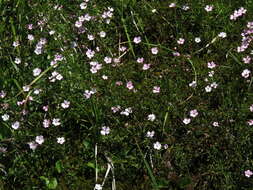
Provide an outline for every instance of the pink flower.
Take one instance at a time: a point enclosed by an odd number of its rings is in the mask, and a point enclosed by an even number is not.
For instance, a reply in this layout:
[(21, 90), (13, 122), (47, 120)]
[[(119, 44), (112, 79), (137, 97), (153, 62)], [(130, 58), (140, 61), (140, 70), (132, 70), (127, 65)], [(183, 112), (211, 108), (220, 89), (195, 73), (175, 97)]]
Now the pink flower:
[(152, 54), (158, 54), (158, 48), (156, 47), (152, 48), (151, 49)]
[(195, 109), (190, 111), (190, 116), (194, 118), (198, 115), (198, 111)]
[(137, 44), (141, 42), (141, 37), (139, 36), (137, 37), (135, 37), (133, 41), (133, 42)]
[(212, 69), (216, 67), (216, 64), (212, 61), (207, 63), (208, 68)]
[(134, 87), (132, 82), (130, 81), (128, 82), (127, 83), (126, 87), (130, 90), (132, 90)]
[(207, 12), (211, 12), (213, 9), (213, 5), (207, 5), (206, 4), (205, 9)]
[(142, 68), (142, 70), (148, 70), (150, 68), (150, 64), (144, 64)]
[(253, 172), (250, 170), (246, 170), (244, 173), (247, 178), (248, 176), (248, 178), (252, 176), (253, 174)]
[(160, 93), (160, 87), (156, 86), (154, 86), (153, 89), (153, 93)]
[(247, 69), (243, 70), (243, 72), (241, 74), (242, 77), (247, 78), (248, 78), (251, 72), (250, 70)]
[(180, 38), (177, 40), (177, 43), (181, 45), (184, 44), (185, 40), (186, 39)]

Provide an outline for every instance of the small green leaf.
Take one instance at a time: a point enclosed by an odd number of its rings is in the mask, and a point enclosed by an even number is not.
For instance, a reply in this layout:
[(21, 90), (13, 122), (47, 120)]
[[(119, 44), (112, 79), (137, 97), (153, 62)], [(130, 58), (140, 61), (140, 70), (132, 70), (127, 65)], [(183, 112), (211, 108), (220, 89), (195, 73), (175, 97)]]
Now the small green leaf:
[(61, 173), (63, 168), (62, 163), (62, 161), (60, 160), (58, 160), (55, 165), (55, 167), (58, 173)]

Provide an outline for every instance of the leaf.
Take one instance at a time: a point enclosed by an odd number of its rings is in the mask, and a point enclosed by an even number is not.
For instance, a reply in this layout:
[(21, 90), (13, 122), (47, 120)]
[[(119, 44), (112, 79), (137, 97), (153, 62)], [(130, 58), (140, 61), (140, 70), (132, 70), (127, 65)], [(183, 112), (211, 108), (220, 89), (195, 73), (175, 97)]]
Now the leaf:
[(55, 165), (55, 167), (58, 173), (61, 173), (63, 168), (62, 163), (62, 161), (60, 160), (58, 160)]
[(88, 161), (87, 166), (92, 168), (95, 169), (95, 164), (91, 162), (89, 162)]
[(47, 186), (49, 189), (55, 189), (57, 187), (58, 183), (56, 178), (52, 178)]

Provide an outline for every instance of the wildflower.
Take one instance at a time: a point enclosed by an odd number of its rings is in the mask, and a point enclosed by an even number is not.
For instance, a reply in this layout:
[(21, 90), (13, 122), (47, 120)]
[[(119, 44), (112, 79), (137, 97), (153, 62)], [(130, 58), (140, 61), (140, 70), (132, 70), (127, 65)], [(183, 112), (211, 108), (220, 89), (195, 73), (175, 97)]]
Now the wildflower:
[(96, 38), (92, 35), (88, 34), (87, 38), (89, 38), (87, 39), (91, 41), (95, 39)]
[(80, 5), (80, 9), (84, 10), (85, 9), (87, 8), (87, 4), (84, 2), (83, 1)]
[(206, 5), (204, 9), (208, 12), (211, 12), (213, 9), (213, 5)]
[(155, 114), (149, 114), (148, 116), (148, 120), (153, 122), (156, 118)]
[(11, 127), (16, 130), (17, 129), (20, 127), (20, 123), (17, 121), (13, 123)]
[(43, 122), (43, 126), (44, 128), (48, 128), (50, 125), (51, 121), (48, 119), (44, 119)]
[(153, 89), (153, 93), (160, 93), (160, 87), (156, 86), (154, 86)]
[(154, 138), (153, 137), (155, 133), (154, 131), (148, 131), (146, 135), (146, 137), (150, 138)]
[(142, 57), (138, 58), (137, 59), (137, 63), (143, 63), (144, 62), (144, 58)]
[(110, 132), (110, 128), (105, 126), (103, 126), (101, 132), (100, 130), (101, 135), (108, 135)]
[(53, 118), (52, 123), (54, 126), (58, 126), (61, 125), (60, 120), (59, 118)]
[(111, 109), (113, 112), (114, 113), (118, 112), (120, 110), (121, 106), (118, 105), (118, 106), (111, 107)]
[(201, 38), (199, 37), (197, 37), (194, 39), (196, 43), (200, 43), (201, 42)]
[(144, 64), (142, 68), (142, 70), (148, 70), (149, 69), (151, 64)]
[(44, 138), (41, 134), (40, 136), (36, 136), (35, 141), (36, 142), (41, 145), (44, 141)]
[(14, 46), (12, 47), (18, 47), (20, 45), (19, 41), (14, 41), (12, 45)]
[(249, 64), (251, 61), (251, 57), (247, 56), (243, 58), (243, 62), (246, 64)]
[(210, 86), (215, 89), (217, 88), (218, 84), (215, 82), (213, 82), (213, 84), (212, 82)]
[(109, 79), (108, 78), (108, 76), (104, 75), (102, 75), (102, 79), (105, 80)]
[(249, 126), (252, 126), (253, 124), (253, 119), (252, 119), (247, 122)]
[(98, 184), (95, 185), (95, 190), (102, 190), (102, 185)]
[(42, 108), (46, 113), (48, 110), (49, 106), (47, 105), (48, 106), (43, 106)]
[(181, 45), (184, 44), (185, 40), (186, 39), (180, 38), (177, 40), (177, 43)]
[(252, 176), (253, 174), (253, 172), (250, 170), (246, 170), (244, 173), (247, 178), (248, 176), (248, 178)]
[(230, 20), (235, 20), (239, 17), (244, 16), (242, 15), (246, 14), (247, 10), (242, 7), (240, 9), (233, 11), (235, 12), (231, 15), (230, 16)]
[(164, 144), (164, 149), (168, 149), (168, 144)]
[(152, 48), (151, 49), (152, 54), (156, 55), (157, 53), (158, 55), (158, 48), (156, 47)]
[(129, 116), (130, 113), (132, 113), (132, 108), (128, 107), (130, 108), (127, 108), (123, 111), (119, 113), (122, 115)]
[(100, 37), (103, 38), (107, 35), (106, 34), (104, 31), (101, 31), (99, 34)]
[(171, 8), (174, 8), (176, 5), (176, 3), (172, 3), (168, 6)]
[(224, 32), (222, 32), (218, 34), (218, 37), (222, 38), (226, 38), (227, 36), (228, 35)]
[(33, 41), (34, 40), (34, 36), (32, 34), (28, 34), (27, 38), (29, 41)]
[(159, 150), (163, 147), (162, 146), (161, 143), (157, 141), (157, 142), (153, 144), (154, 149)]
[(19, 58), (15, 58), (14, 62), (17, 64), (20, 64), (21, 63), (21, 59)]
[(194, 118), (198, 115), (198, 111), (195, 109), (190, 111), (190, 116)]
[(218, 122), (214, 122), (211, 124), (215, 127), (218, 127), (219, 125), (219, 123)]
[(130, 90), (132, 90), (134, 87), (132, 82), (130, 81), (128, 82), (127, 83), (126, 87)]
[(189, 118), (184, 118), (183, 123), (186, 125), (190, 123), (191, 121), (191, 119)]
[(192, 81), (189, 85), (191, 87), (195, 88), (197, 85), (196, 81)]
[(52, 35), (56, 33), (54, 32), (56, 31), (52, 30), (50, 32), (49, 30), (49, 35)]
[(41, 69), (39, 68), (35, 68), (33, 71), (33, 76), (37, 76), (41, 73)]
[(86, 55), (90, 60), (93, 56), (94, 58), (95, 52), (96, 51), (93, 51), (90, 49), (89, 48), (86, 52)]
[(250, 70), (247, 69), (243, 70), (243, 72), (241, 74), (242, 77), (247, 78), (248, 78), (251, 72)]
[(249, 108), (250, 111), (253, 112), (253, 103)]
[(24, 87), (23, 85), (23, 91), (28, 92), (30, 90), (30, 86), (29, 85), (25, 85)]
[(75, 24), (76, 27), (79, 28), (82, 26), (82, 22), (80, 21), (76, 21)]
[(141, 41), (141, 37), (139, 36), (137, 37), (135, 37), (133, 41), (134, 43), (139, 44)]
[(208, 68), (212, 69), (216, 67), (216, 64), (212, 61), (207, 63)]
[(208, 86), (205, 87), (205, 91), (207, 92), (211, 92), (212, 91), (212, 87), (208, 85)]
[(65, 142), (65, 138), (63, 137), (58, 137), (57, 139), (57, 143), (62, 144)]
[(96, 91), (94, 90), (92, 90), (88, 91), (90, 90), (85, 90), (85, 91), (84, 95), (86, 99), (89, 99), (93, 93), (94, 95)]
[(112, 58), (110, 57), (105, 57), (104, 60), (104, 62), (108, 64), (112, 62)]
[(0, 98), (4, 98), (6, 96), (6, 92), (2, 91), (0, 93)]
[(37, 148), (38, 144), (35, 142), (33, 141), (28, 143), (30, 149), (35, 150)]
[(61, 103), (61, 107), (65, 109), (69, 107), (70, 106), (70, 102), (66, 100), (63, 101), (65, 102)]
[(186, 5), (184, 5), (183, 4), (182, 9), (186, 11), (190, 9), (190, 7)]

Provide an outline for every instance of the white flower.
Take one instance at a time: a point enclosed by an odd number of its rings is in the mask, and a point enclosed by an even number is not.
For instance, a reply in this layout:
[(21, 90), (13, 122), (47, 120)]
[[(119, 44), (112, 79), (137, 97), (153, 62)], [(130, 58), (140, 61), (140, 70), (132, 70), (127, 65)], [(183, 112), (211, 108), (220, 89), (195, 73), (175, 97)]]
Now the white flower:
[(208, 68), (212, 69), (216, 67), (216, 64), (212, 61), (207, 63)]
[(30, 34), (29, 33), (27, 37), (29, 41), (33, 41), (34, 40), (34, 36)]
[(90, 49), (89, 48), (86, 52), (86, 55), (90, 60), (93, 56), (94, 58), (95, 52), (96, 51), (93, 51)]
[(35, 142), (33, 141), (28, 143), (30, 149), (35, 150), (37, 148), (38, 144)]
[(28, 85), (24, 86), (23, 87), (23, 91), (28, 92), (30, 90), (30, 86)]
[(153, 93), (160, 93), (160, 87), (156, 86), (154, 86), (153, 89)]
[(3, 122), (4, 121), (8, 121), (9, 119), (9, 115), (7, 114), (6, 114), (2, 115)]
[(226, 38), (227, 36), (228, 35), (224, 32), (220, 32), (218, 35), (218, 37), (222, 38)]
[(16, 130), (17, 129), (20, 127), (20, 123), (17, 121), (13, 123), (12, 124), (12, 128)]
[(80, 4), (80, 9), (82, 9), (83, 10), (87, 8), (87, 4), (84, 2)]
[(95, 185), (95, 190), (102, 190), (102, 185), (98, 184)]
[(211, 124), (215, 127), (218, 127), (219, 125), (219, 123), (218, 122), (214, 122)]
[(245, 173), (245, 176), (249, 178), (250, 177), (253, 175), (253, 172), (251, 170), (247, 170), (243, 173)]
[(181, 45), (184, 44), (185, 40), (186, 39), (180, 38), (177, 40), (177, 43)]
[(139, 36), (137, 37), (135, 37), (133, 41), (133, 42), (137, 44), (141, 42), (141, 37)]
[(213, 10), (213, 5), (206, 5), (205, 8), (206, 11), (209, 12)]
[(62, 144), (65, 142), (65, 138), (63, 137), (58, 137), (57, 139), (57, 143)]
[(156, 118), (155, 114), (149, 114), (148, 116), (148, 120), (153, 122)]
[(21, 59), (19, 58), (15, 58), (14, 62), (17, 64), (20, 64), (21, 63)]
[(91, 41), (95, 39), (96, 38), (92, 35), (88, 34), (87, 38), (89, 38), (87, 39)]
[(33, 71), (33, 76), (37, 76), (41, 73), (41, 69), (39, 68), (35, 68)]
[(191, 121), (191, 119), (189, 118), (184, 118), (183, 123), (186, 125), (190, 123)]
[(200, 43), (201, 42), (201, 38), (200, 37), (196, 37), (195, 40), (196, 43)]
[(44, 141), (44, 138), (41, 134), (41, 136), (36, 136), (35, 142), (36, 142), (41, 145)]
[(163, 147), (162, 146), (161, 143), (157, 141), (157, 142), (153, 144), (154, 149), (159, 150)]
[(108, 135), (110, 132), (110, 128), (105, 126), (103, 126), (101, 132), (100, 130), (101, 135)]
[(112, 62), (112, 58), (110, 57), (105, 57), (104, 60), (104, 62), (108, 64)]
[(189, 83), (189, 86), (195, 88), (197, 85), (196, 81), (191, 81), (193, 82)]
[(107, 34), (103, 31), (102, 30), (99, 34), (101, 38), (104, 38), (106, 35)]
[(205, 91), (207, 92), (211, 92), (212, 91), (212, 87), (208, 85), (208, 86), (205, 87)]
[(156, 47), (152, 48), (151, 49), (152, 54), (158, 54), (158, 48)]
[(198, 111), (195, 109), (190, 111), (190, 116), (194, 118), (198, 115)]
[(250, 70), (247, 69), (243, 70), (243, 72), (241, 74), (242, 77), (247, 78), (248, 78), (251, 72)]
[(142, 68), (142, 70), (148, 70), (150, 68), (151, 64), (144, 64)]
[(54, 126), (58, 126), (61, 125), (60, 120), (59, 118), (53, 118), (52, 123)]
[(153, 137), (155, 133), (154, 131), (148, 131), (146, 135), (146, 137), (150, 138), (154, 138)]
[(65, 102), (61, 103), (61, 107), (65, 109), (69, 107), (70, 106), (70, 102), (66, 100), (63, 101)]

